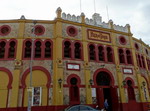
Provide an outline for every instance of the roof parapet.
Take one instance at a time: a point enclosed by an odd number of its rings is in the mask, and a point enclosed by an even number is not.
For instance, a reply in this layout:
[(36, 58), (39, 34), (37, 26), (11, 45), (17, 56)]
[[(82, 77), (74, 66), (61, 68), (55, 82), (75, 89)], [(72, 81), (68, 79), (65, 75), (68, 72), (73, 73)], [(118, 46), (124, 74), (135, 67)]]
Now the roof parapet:
[(24, 15), (23, 14), (20, 18), (21, 20), (25, 20), (26, 19)]
[[(88, 24), (89, 25), (98, 26), (96, 27), (101, 27), (109, 29), (112, 29), (118, 31), (127, 33), (131, 33), (130, 29), (130, 25), (128, 24), (127, 24), (124, 26), (122, 26), (114, 24), (112, 20), (110, 20), (106, 23), (107, 22), (102, 22), (102, 17), (99, 15), (101, 14), (95, 13), (92, 15), (92, 19), (86, 18), (85, 17), (84, 13), (80, 13), (82, 14), (80, 16), (70, 15), (72, 14), (67, 14), (63, 12), (63, 14), (62, 12), (62, 19), (75, 22)], [(58, 11), (59, 13), (60, 14), (61, 14), (61, 10), (62, 11), (60, 8), (60, 6), (57, 10), (57, 17), (58, 19)], [(61, 15), (59, 15), (60, 18), (61, 16)]]
[(61, 16), (62, 10), (59, 6), (56, 11), (57, 17), (57, 18), (61, 18)]

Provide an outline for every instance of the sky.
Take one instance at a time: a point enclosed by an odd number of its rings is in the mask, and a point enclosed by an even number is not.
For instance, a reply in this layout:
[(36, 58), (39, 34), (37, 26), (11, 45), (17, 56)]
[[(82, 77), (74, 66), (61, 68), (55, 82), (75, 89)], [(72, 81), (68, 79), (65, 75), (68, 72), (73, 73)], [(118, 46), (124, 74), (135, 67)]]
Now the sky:
[(126, 24), (130, 24), (132, 33), (135, 38), (139, 39), (141, 38), (143, 42), (150, 45), (150, 25), (149, 27), (150, 21), (150, 0), (1, 0), (0, 9), (0, 20), (17, 19), (18, 19), (23, 15), (24, 15), (26, 19), (47, 20), (53, 20), (56, 16), (56, 9), (61, 6), (62, 12), (69, 13), (72, 15), (74, 14), (77, 16), (81, 14), (81, 12), (85, 12), (84, 13), (87, 18), (92, 18), (92, 16), (95, 12), (100, 14), (101, 17), (102, 15), (102, 21), (108, 22), (109, 18), (113, 20), (114, 24), (125, 26)]

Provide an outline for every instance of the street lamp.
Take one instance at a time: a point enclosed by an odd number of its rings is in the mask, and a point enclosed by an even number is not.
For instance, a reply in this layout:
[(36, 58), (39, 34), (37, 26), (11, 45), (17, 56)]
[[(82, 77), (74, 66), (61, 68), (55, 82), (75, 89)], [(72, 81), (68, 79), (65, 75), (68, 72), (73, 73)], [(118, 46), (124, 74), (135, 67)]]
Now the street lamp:
[[(31, 107), (32, 97), (32, 70), (33, 58), (34, 44), (34, 38), (32, 38), (32, 44), (31, 49), (31, 53), (30, 66), (30, 77), (29, 82), (28, 95), (28, 106), (27, 111), (31, 111)], [(38, 22), (34, 20), (33, 22), (34, 26), (31, 31), (33, 33), (33, 37), (35, 37), (35, 24)]]
[(89, 81), (90, 86), (92, 86), (93, 82), (93, 80), (91, 78)]
[(126, 81), (124, 80), (123, 79), (121, 87), (124, 88), (122, 87), (126, 86)]
[(63, 81), (60, 77), (60, 79), (58, 79), (59, 86), (61, 89), (61, 85)]

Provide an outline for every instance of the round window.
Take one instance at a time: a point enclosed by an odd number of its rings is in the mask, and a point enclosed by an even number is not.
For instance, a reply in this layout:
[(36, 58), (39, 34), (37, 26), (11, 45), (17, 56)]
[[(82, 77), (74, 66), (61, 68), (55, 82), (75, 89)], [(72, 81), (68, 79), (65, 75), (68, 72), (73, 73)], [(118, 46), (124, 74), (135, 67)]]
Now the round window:
[(67, 29), (67, 33), (68, 35), (73, 37), (77, 35), (77, 33), (78, 33), (76, 28), (73, 26), (68, 26)]
[(39, 36), (44, 34), (45, 30), (45, 28), (41, 25), (36, 25), (35, 28), (34, 34)]
[(120, 44), (125, 45), (127, 41), (126, 41), (125, 37), (121, 36), (120, 35), (119, 40)]
[(0, 31), (0, 35), (5, 36), (9, 34), (11, 30), (10, 26), (6, 25), (2, 25), (4, 26), (1, 26)]

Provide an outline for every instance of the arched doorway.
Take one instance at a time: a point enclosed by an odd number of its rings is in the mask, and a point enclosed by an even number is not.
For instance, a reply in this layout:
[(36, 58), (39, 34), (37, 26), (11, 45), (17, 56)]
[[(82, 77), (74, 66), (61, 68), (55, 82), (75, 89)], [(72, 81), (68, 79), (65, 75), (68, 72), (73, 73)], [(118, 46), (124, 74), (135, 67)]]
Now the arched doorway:
[(109, 108), (110, 111), (118, 111), (119, 107), (117, 106), (119, 106), (118, 99), (117, 89), (118, 88), (114, 87), (114, 79), (111, 73), (112, 72), (110, 72), (106, 69), (100, 69), (96, 71), (94, 75), (94, 83), (96, 86), (96, 93), (97, 103), (100, 109), (104, 108), (104, 100), (106, 99), (108, 100)]
[(1, 67), (0, 68), (0, 108), (7, 108), (8, 106), (9, 93), (9, 89), (13, 88), (12, 87), (11, 85), (12, 85), (13, 78), (12, 74), (8, 69)]
[[(49, 91), (51, 79), (50, 74), (47, 69), (44, 68), (40, 66), (34, 66), (32, 69), (32, 106), (47, 106), (48, 104)], [(27, 88), (29, 87), (30, 73), (30, 69), (27, 69), (22, 76), (21, 82), (22, 86), (23, 93), (22, 96), (22, 105), (23, 107), (27, 107), (28, 103), (28, 94), (27, 90), (28, 90)]]
[(80, 93), (79, 88), (80, 82), (81, 82), (79, 77), (77, 75), (73, 74), (69, 76), (67, 81), (69, 85), (69, 91), (70, 103), (69, 104), (71, 105), (80, 104), (80, 95), (79, 91)]

